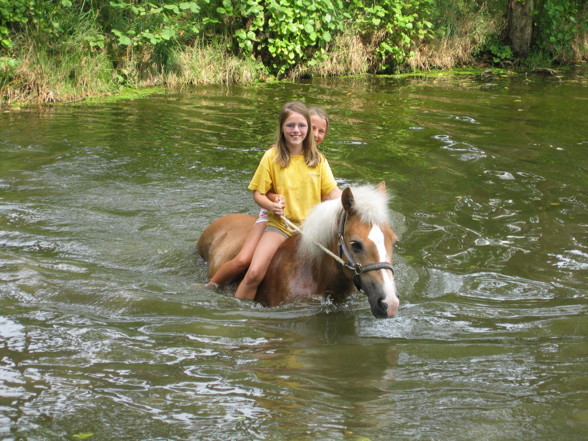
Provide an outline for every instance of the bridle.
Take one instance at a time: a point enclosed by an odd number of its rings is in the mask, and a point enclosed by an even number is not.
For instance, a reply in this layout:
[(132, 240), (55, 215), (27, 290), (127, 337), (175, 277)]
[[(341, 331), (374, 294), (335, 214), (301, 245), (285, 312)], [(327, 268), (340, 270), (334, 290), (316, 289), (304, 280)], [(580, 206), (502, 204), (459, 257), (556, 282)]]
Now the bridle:
[(338, 246), (340, 263), (346, 268), (353, 272), (353, 282), (356, 288), (360, 291), (362, 291), (360, 276), (362, 274), (371, 271), (383, 269), (390, 270), (394, 277), (394, 269), (392, 264), (388, 262), (378, 262), (362, 265), (355, 261), (346, 244), (344, 238), (344, 231), (347, 215), (346, 211), (342, 210), (339, 226), (338, 236), (339, 242), (339, 248)]
[[(394, 270), (393, 265), (388, 262), (377, 262), (365, 265), (362, 265), (354, 260), (344, 240), (344, 231), (347, 215), (346, 210), (342, 210), (339, 226), (338, 235), (339, 246), (338, 247), (338, 256), (319, 243), (313, 241), (313, 243), (326, 253), (332, 257), (345, 268), (353, 272), (353, 283), (358, 290), (362, 291), (360, 276), (364, 273), (371, 271), (383, 269), (390, 270), (394, 276)], [(280, 215), (281, 218), (291, 230), (302, 234), (303, 232), (299, 227), (294, 224), (283, 215)]]

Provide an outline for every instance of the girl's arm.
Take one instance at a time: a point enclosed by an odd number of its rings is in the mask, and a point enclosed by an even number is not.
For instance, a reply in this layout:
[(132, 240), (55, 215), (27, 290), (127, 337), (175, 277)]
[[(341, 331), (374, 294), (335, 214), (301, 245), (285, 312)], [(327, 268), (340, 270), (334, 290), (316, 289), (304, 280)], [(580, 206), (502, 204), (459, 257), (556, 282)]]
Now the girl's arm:
[(271, 201), (274, 202), (278, 202), (279, 198), (283, 198), (284, 197), (271, 191), (270, 191), (266, 193), (267, 198)]
[(341, 197), (342, 192), (337, 185), (331, 192), (326, 195), (322, 197), (322, 201), (333, 199), (336, 199)]
[(262, 193), (255, 189), (253, 197), (255, 201), (260, 207), (265, 209), (275, 215), (279, 216), (283, 214), (284, 212), (285, 203), (283, 197), (280, 195), (273, 194), (275, 197), (276, 201), (274, 202), (268, 198), (268, 195)]

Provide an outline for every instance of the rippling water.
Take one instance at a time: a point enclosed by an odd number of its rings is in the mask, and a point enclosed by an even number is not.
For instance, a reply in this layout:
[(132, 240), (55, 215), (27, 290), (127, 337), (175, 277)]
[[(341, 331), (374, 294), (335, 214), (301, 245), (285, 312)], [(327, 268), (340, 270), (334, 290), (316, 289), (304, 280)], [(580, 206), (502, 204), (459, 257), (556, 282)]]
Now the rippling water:
[[(588, 435), (588, 231), (588, 129), (588, 70), (569, 71), (562, 79), (496, 77), (491, 84), (472, 78), (405, 79), (381, 78), (324, 80), (298, 84), (273, 84), (244, 88), (201, 88), (196, 93), (170, 94), (112, 104), (0, 113), (0, 439), (7, 440), (260, 440), (450, 440), (580, 440)], [(401, 239), (396, 253), (397, 281), (403, 298), (397, 319), (375, 320), (359, 293), (343, 306), (317, 300), (268, 309), (202, 288), (207, 272), (192, 250), (199, 234), (213, 219), (231, 212), (256, 212), (246, 186), (264, 149), (272, 142), (277, 114), (283, 102), (294, 98), (325, 107), (332, 115), (332, 129), (323, 147), (341, 186), (385, 180), (390, 191), (394, 227)]]

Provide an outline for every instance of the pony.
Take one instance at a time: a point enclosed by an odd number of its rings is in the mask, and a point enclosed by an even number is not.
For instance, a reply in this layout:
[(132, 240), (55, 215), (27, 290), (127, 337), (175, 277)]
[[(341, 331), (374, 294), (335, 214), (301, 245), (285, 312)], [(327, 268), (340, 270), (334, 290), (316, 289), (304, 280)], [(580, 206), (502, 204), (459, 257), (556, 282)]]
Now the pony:
[[(377, 318), (390, 318), (396, 315), (399, 305), (399, 296), (396, 288), (393, 264), (393, 248), (398, 238), (390, 226), (386, 189), (383, 182), (376, 187), (366, 186), (344, 189), (340, 199), (329, 200), (316, 205), (302, 225), (300, 232), (287, 239), (278, 249), (256, 294), (255, 301), (270, 307), (319, 295), (330, 298), (335, 302), (345, 301), (356, 289), (366, 294), (373, 316)], [(212, 276), (220, 266), (238, 253), (249, 231), (253, 227), (256, 217), (243, 214), (231, 214), (217, 219), (203, 231), (196, 244), (197, 253), (208, 263), (208, 276)]]

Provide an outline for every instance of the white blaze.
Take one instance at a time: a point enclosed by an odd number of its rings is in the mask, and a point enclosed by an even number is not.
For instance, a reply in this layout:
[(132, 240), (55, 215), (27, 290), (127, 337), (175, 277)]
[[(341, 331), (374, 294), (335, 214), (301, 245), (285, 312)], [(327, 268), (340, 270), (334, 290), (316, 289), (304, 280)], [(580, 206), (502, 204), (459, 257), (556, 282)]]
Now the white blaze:
[[(384, 291), (386, 294), (385, 302), (387, 303), (389, 311), (393, 309), (394, 311), (398, 308), (399, 300), (397, 295), (393, 271), (383, 269), (381, 270), (384, 283)], [(389, 260), (385, 244), (385, 238), (380, 226), (374, 225), (369, 233), (368, 238), (374, 242), (378, 251), (379, 258), (378, 262), (389, 262)]]

